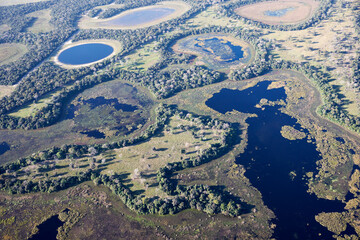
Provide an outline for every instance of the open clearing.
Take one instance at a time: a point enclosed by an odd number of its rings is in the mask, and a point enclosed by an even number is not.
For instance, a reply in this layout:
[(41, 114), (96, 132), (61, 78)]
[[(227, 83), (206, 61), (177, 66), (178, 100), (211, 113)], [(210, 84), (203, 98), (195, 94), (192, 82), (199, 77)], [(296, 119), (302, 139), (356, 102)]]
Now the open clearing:
[(41, 99), (36, 102), (25, 105), (19, 109), (14, 112), (8, 114), (11, 116), (25, 118), (36, 114), (37, 112), (48, 104), (52, 102), (53, 97), (59, 93), (62, 89), (55, 92), (44, 95)]
[[(191, 9), (191, 6), (184, 2), (180, 1), (167, 1), (165, 2), (160, 2), (155, 5), (138, 8), (126, 11), (110, 18), (104, 19), (100, 19), (92, 18), (88, 16), (83, 16), (79, 21), (78, 25), (80, 29), (92, 29), (96, 28), (109, 29), (135, 29), (147, 27), (154, 25), (179, 17)], [(106, 24), (107, 22), (135, 12), (157, 8), (159, 7), (170, 8), (175, 10), (175, 12), (163, 18), (132, 26), (107, 25)]]
[(33, 24), (29, 27), (28, 26), (27, 31), (30, 31), (34, 33), (47, 32), (48, 32), (54, 29), (54, 27), (50, 24), (51, 16), (51, 11), (50, 9), (46, 9), (44, 10), (38, 11), (31, 13), (26, 16), (31, 17), (35, 17), (37, 18)]
[[(96, 40), (85, 40), (74, 42), (66, 42), (61, 49), (55, 56), (51, 58), (54, 62), (64, 68), (68, 69), (84, 67), (92, 65), (99, 62), (104, 61), (104, 60), (112, 57), (117, 54), (123, 49), (122, 46), (121, 42), (114, 40), (103, 39), (100, 39)], [(88, 44), (86, 43), (100, 43), (110, 45), (114, 50), (110, 55), (104, 58), (97, 61), (85, 64), (76, 65), (66, 64), (63, 63), (58, 60), (58, 56), (62, 53), (61, 52), (72, 47), (84, 44)]]
[(353, 13), (351, 9), (345, 8), (341, 8), (341, 3), (334, 4), (335, 11), (331, 17), (322, 21), (319, 25), (299, 31), (275, 31), (271, 30), (269, 34), (265, 35), (263, 38), (274, 39), (277, 46), (273, 52), (276, 58), (292, 61), (303, 62), (308, 62), (313, 65), (323, 68), (323, 70), (328, 71), (335, 80), (331, 82), (340, 92), (348, 102), (344, 106), (349, 113), (355, 115), (360, 116), (359, 101), (359, 95), (356, 91), (356, 87), (349, 82), (352, 72), (352, 64), (356, 57), (356, 51), (360, 46), (352, 19), (353, 19)]
[(4, 97), (4, 96), (8, 96), (11, 95), (11, 94), (15, 89), (17, 85), (8, 86), (4, 85), (0, 85), (0, 99)]
[(316, 10), (319, 4), (318, 2), (311, 0), (283, 0), (279, 1), (262, 2), (244, 6), (236, 9), (235, 12), (239, 15), (246, 18), (257, 21), (272, 25), (289, 24), (293, 24), (298, 23), (304, 21), (312, 16)]
[(17, 60), (21, 57), (28, 51), (26, 46), (22, 44), (12, 43), (2, 43), (4, 44), (0, 44), (0, 65), (8, 64), (9, 63)]
[(161, 59), (161, 53), (156, 50), (154, 50), (158, 43), (157, 41), (154, 41), (150, 43), (145, 45), (140, 49), (136, 50), (130, 54), (124, 57), (125, 58), (119, 62), (121, 63), (116, 64), (116, 68), (117, 67), (124, 69), (128, 71), (145, 71), (147, 70)]
[(0, 33), (3, 32), (7, 31), (11, 29), (7, 24), (3, 24), (1, 25), (0, 26)]
[(48, 0), (1, 0), (0, 2), (0, 6), (8, 6), (21, 4), (32, 3), (44, 1), (50, 1)]

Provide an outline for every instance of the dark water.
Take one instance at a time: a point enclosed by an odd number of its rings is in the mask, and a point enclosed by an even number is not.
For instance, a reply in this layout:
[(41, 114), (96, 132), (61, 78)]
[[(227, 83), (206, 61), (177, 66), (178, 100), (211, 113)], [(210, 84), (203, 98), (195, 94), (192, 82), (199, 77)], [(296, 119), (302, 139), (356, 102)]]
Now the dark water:
[(126, 27), (133, 26), (143, 24), (157, 20), (167, 16), (175, 12), (175, 9), (158, 7), (159, 8), (146, 9), (129, 13), (122, 16), (106, 22), (106, 25), (111, 25), (128, 26)]
[(38, 226), (39, 230), (38, 233), (30, 238), (28, 239), (31, 240), (56, 240), (56, 236), (58, 232), (58, 231), (56, 230), (64, 224), (58, 217), (58, 215), (55, 215), (50, 218)]
[[(251, 88), (241, 91), (237, 90), (223, 89), (206, 102), (206, 105), (221, 113), (225, 113), (234, 110), (247, 113), (256, 113), (259, 117), (247, 119), (249, 124), (248, 135), (248, 145), (244, 153), (237, 157), (237, 163), (244, 165), (247, 169), (245, 175), (262, 194), (264, 202), (275, 214), (277, 218), (274, 222), (278, 225), (275, 230), (274, 237), (281, 240), (300, 239), (331, 239), (332, 233), (315, 221), (315, 215), (321, 212), (342, 211), (344, 206), (341, 202), (319, 199), (314, 195), (307, 194), (307, 187), (301, 178), (307, 172), (316, 170), (315, 162), (320, 159), (315, 144), (308, 143), (306, 139), (291, 141), (282, 137), (280, 133), (281, 127), (285, 125), (294, 126), (297, 130), (301, 129), (294, 118), (280, 112), (278, 106), (272, 107), (266, 106), (264, 110), (253, 107), (262, 99), (275, 100), (286, 99), (284, 88), (268, 90), (269, 81), (264, 81)], [(291, 176), (289, 172), (294, 172), (296, 176)]]
[[(90, 108), (93, 109), (100, 106), (106, 105), (113, 106), (117, 111), (121, 110), (125, 112), (133, 112), (138, 109), (138, 107), (133, 105), (120, 103), (119, 102), (117, 98), (107, 99), (106, 98), (101, 96), (102, 97), (91, 98), (87, 100), (83, 100), (82, 103), (90, 105)], [(71, 104), (67, 110), (67, 115), (66, 119), (73, 119), (75, 116), (75, 111), (79, 110), (80, 105), (76, 105)]]
[(272, 11), (268, 10), (270, 11), (266, 11), (265, 10), (264, 15), (274, 17), (281, 17), (288, 13), (289, 12), (294, 10), (296, 8), (291, 7), (289, 8), (288, 8)]
[(84, 44), (75, 46), (67, 49), (60, 53), (58, 57), (58, 59), (61, 63), (73, 65), (78, 65), (90, 63), (100, 60), (108, 56), (114, 51), (113, 47), (110, 46), (106, 44), (98, 43), (87, 43), (89, 44)]
[(241, 46), (237, 46), (228, 41), (223, 41), (225, 40), (216, 37), (203, 40), (196, 39), (196, 41), (200, 41), (200, 43), (195, 44), (195, 47), (200, 48), (201, 50), (220, 58), (221, 60), (222, 61), (228, 63), (233, 62), (240, 59), (241, 58), (243, 58), (244, 52)]
[(105, 134), (97, 130), (90, 130), (92, 131), (87, 131), (81, 132), (79, 133), (87, 135), (88, 137), (92, 137), (98, 139), (104, 139), (106, 137)]
[(0, 155), (1, 155), (8, 151), (9, 149), (10, 151), (10, 146), (7, 144), (9, 143), (3, 142), (1, 143), (0, 144)]

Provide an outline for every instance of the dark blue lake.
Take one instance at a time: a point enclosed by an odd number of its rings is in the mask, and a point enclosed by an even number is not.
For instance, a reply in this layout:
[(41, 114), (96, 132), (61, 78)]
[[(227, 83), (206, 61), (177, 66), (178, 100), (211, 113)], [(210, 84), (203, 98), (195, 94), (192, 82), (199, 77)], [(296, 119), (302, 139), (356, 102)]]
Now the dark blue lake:
[(73, 65), (78, 65), (90, 63), (100, 60), (108, 56), (113, 53), (114, 49), (110, 46), (106, 44), (98, 43), (88, 43), (86, 44), (78, 45), (67, 49), (63, 51), (59, 54), (58, 59), (61, 63)]
[(158, 20), (171, 14), (175, 12), (175, 9), (170, 8), (166, 8), (158, 7), (156, 8), (147, 9), (131, 12), (129, 13), (121, 16), (112, 20), (107, 21), (105, 25), (111, 25), (124, 26), (128, 27), (147, 23), (157, 20)]
[(8, 151), (9, 149), (10, 151), (10, 145), (8, 143), (4, 142), (0, 143), (0, 155), (1, 155)]
[(296, 8), (291, 7), (289, 8), (288, 8), (272, 11), (269, 10), (264, 12), (264, 15), (274, 17), (281, 17), (288, 13), (289, 12), (294, 10)]
[(58, 217), (58, 215), (55, 215), (53, 216), (38, 226), (39, 231), (28, 240), (54, 240), (58, 239), (56, 237), (58, 232), (58, 228), (62, 226), (64, 223)]
[[(316, 172), (316, 161), (320, 159), (315, 145), (305, 139), (292, 141), (283, 138), (280, 133), (282, 126), (287, 125), (293, 126), (300, 131), (300, 126), (294, 118), (279, 111), (280, 106), (266, 106), (264, 110), (253, 107), (263, 98), (270, 100), (287, 100), (284, 88), (266, 90), (271, 81), (263, 81), (252, 87), (242, 91), (227, 89), (223, 89), (207, 101), (206, 105), (223, 114), (233, 110), (248, 113), (256, 113), (258, 117), (248, 119), (248, 145), (244, 153), (237, 157), (237, 162), (247, 169), (245, 175), (261, 193), (265, 204), (275, 213), (276, 218), (274, 222), (277, 226), (273, 237), (279, 240), (304, 239), (332, 239), (332, 233), (315, 221), (315, 215), (321, 212), (343, 211), (344, 206), (341, 202), (319, 199), (314, 195), (308, 194), (306, 183), (302, 178), (305, 173), (311, 171)], [(290, 172), (294, 172), (297, 176), (291, 177)]]

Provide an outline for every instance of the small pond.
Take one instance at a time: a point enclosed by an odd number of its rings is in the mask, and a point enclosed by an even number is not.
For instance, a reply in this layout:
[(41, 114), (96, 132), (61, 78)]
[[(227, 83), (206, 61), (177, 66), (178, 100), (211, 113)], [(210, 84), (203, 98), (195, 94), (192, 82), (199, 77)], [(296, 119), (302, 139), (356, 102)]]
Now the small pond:
[(63, 63), (64, 64), (75, 65), (79, 65), (86, 64), (98, 61), (108, 56), (113, 53), (114, 49), (109, 45), (101, 43), (86, 43), (88, 44), (83, 44), (68, 48), (61, 52), (58, 57), (59, 62)]
[(9, 149), (10, 151), (10, 147), (8, 143), (4, 142), (0, 143), (0, 155), (1, 155), (8, 151)]
[(264, 12), (265, 17), (266, 16), (277, 17), (281, 17), (285, 15), (289, 12), (295, 10), (295, 8), (293, 7), (288, 7), (290, 8), (286, 8), (272, 11), (270, 10)]
[(176, 11), (175, 9), (169, 8), (159, 7), (155, 7), (157, 8), (146, 9), (135, 11), (133, 11), (108, 21), (103, 24), (106, 25), (112, 25), (128, 27), (144, 24), (154, 21), (155, 21), (168, 16)]
[(285, 89), (281, 88), (268, 90), (270, 81), (263, 81), (253, 87), (243, 90), (222, 89), (206, 102), (207, 106), (223, 114), (235, 110), (246, 113), (254, 113), (259, 116), (247, 119), (248, 126), (248, 144), (244, 153), (237, 157), (237, 162), (246, 168), (245, 175), (256, 188), (261, 192), (264, 202), (276, 215), (275, 223), (277, 226), (273, 237), (279, 240), (300, 239), (331, 239), (332, 233), (315, 221), (315, 215), (322, 212), (341, 212), (345, 206), (340, 202), (319, 199), (313, 194), (307, 193), (307, 184), (302, 178), (306, 172), (316, 172), (316, 161), (320, 159), (319, 153), (313, 143), (309, 143), (306, 139), (292, 141), (284, 138), (280, 132), (283, 125), (293, 126), (295, 129), (304, 131), (295, 119), (279, 111), (280, 106), (266, 106), (262, 109), (254, 107), (263, 98), (273, 101), (286, 99)]
[(206, 63), (210, 67), (214, 69), (218, 69), (227, 68), (234, 65), (241, 64), (246, 64), (252, 59), (252, 54), (249, 45), (239, 40), (232, 37), (226, 35), (212, 34), (203, 34), (205, 35), (200, 35), (188, 37), (179, 41), (175, 47), (176, 51), (190, 53), (200, 56), (202, 61)]
[(38, 226), (39, 231), (28, 240), (54, 240), (58, 239), (56, 237), (58, 233), (58, 228), (62, 226), (64, 223), (59, 219), (58, 215), (55, 215), (53, 216)]

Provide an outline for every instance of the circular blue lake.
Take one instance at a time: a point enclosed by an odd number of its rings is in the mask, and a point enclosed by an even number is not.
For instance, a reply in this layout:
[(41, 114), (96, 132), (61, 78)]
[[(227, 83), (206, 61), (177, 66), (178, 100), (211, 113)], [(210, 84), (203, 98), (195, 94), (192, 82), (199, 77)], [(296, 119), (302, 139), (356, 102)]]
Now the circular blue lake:
[(65, 64), (76, 65), (86, 64), (98, 61), (110, 55), (114, 51), (113, 47), (110, 46), (106, 44), (98, 43), (87, 43), (89, 44), (84, 44), (75, 46), (67, 49), (63, 51), (59, 54), (58, 59), (61, 63)]
[(142, 24), (148, 23), (153, 21), (158, 20), (171, 14), (175, 12), (175, 9), (169, 8), (157, 7), (159, 8), (154, 8), (141, 10), (132, 12), (130, 12), (127, 14), (118, 17), (112, 20), (110, 20), (105, 23), (107, 25), (116, 25), (129, 27)]

